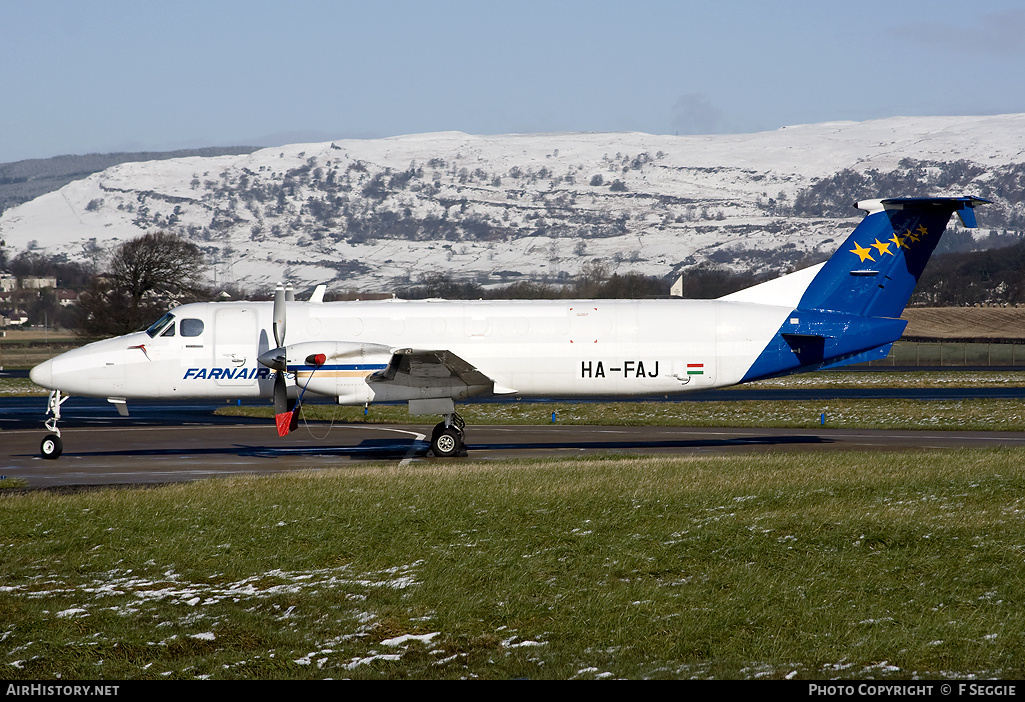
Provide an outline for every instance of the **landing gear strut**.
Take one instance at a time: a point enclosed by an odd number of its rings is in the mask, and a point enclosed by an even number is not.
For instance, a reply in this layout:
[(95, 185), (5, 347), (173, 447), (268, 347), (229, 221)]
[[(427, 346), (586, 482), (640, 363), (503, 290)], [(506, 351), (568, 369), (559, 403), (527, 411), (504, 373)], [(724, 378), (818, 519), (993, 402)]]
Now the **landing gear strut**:
[(63, 446), (60, 431), (56, 424), (60, 418), (60, 407), (69, 397), (62, 394), (60, 390), (52, 390), (49, 395), (46, 420), (43, 425), (50, 433), (45, 436), (40, 445), (40, 454), (43, 459), (56, 459), (62, 454)]
[(467, 453), (463, 439), (464, 421), (457, 413), (453, 413), (444, 415), (444, 420), (435, 426), (431, 440), (431, 450), (435, 457), (443, 458), (454, 457), (466, 457)]

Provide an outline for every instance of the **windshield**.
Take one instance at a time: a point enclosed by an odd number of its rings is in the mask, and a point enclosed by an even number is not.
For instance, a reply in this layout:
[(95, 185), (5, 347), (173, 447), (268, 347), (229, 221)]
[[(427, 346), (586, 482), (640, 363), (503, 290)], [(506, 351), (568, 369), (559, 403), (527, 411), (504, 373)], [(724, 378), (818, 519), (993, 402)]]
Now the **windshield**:
[(152, 338), (156, 337), (168, 324), (172, 324), (174, 319), (174, 315), (170, 313), (166, 313), (146, 330), (146, 333)]

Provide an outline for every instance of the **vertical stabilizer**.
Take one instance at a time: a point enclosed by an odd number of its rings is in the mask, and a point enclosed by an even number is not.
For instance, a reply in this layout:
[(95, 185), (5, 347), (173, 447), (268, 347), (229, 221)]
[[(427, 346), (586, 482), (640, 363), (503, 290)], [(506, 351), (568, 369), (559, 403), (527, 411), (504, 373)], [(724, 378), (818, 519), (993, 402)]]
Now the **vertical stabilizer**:
[[(833, 256), (809, 277), (789, 277), (795, 284), (787, 286), (787, 295), (800, 294), (791, 314), (748, 369), (743, 379), (750, 380), (817, 368), (830, 368), (884, 357), (892, 343), (899, 339), (906, 325), (900, 317), (952, 214), (957, 212), (966, 226), (975, 227), (974, 207), (987, 201), (971, 197), (951, 198), (902, 198), (862, 201), (855, 206), (870, 212)], [(742, 294), (760, 294), (773, 292), (756, 286)], [(777, 304), (777, 299), (768, 294), (766, 304)], [(808, 281), (802, 291), (799, 284)]]
[(899, 198), (861, 201), (855, 206), (870, 212), (835, 254), (823, 266), (805, 291), (798, 305), (798, 309), (837, 312), (872, 317), (899, 317), (908, 301), (952, 214), (956, 212), (967, 227), (976, 227), (974, 206), (989, 202), (972, 196), (946, 198)]

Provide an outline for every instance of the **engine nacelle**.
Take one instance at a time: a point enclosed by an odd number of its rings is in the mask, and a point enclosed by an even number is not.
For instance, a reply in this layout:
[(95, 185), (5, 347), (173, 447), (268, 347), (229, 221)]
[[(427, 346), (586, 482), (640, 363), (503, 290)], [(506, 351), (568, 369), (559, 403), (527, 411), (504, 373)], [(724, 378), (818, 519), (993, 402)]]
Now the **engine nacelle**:
[(305, 342), (284, 347), (287, 371), (296, 373), (296, 384), (302, 390), (322, 395), (338, 397), (341, 404), (361, 404), (373, 400), (373, 393), (366, 381), (368, 376), (387, 367), (392, 355), (392, 350), (384, 345), (353, 342), (329, 341), (325, 342)]

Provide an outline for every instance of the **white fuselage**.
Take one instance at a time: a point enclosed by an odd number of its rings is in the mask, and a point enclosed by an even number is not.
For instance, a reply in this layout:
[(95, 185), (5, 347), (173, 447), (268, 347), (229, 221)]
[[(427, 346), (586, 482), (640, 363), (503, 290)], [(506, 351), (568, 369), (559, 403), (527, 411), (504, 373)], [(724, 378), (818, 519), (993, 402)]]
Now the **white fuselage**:
[[(451, 301), (287, 302), (287, 345), (344, 342), (400, 349), (445, 350), (455, 354), (494, 381), (494, 393), (522, 396), (618, 396), (670, 394), (735, 384), (743, 379), (759, 354), (791, 313), (794, 307), (732, 301), (670, 300)], [(61, 355), (33, 369), (32, 378), (37, 384), (69, 394), (115, 398), (228, 398), (271, 397), (274, 372), (257, 362), (259, 355), (274, 347), (272, 302), (193, 303), (174, 309), (173, 331), (152, 335), (141, 332), (97, 342)], [(337, 371), (337, 388), (325, 393), (345, 404), (407, 399), (365, 380), (388, 360), (379, 356), (350, 371)]]

